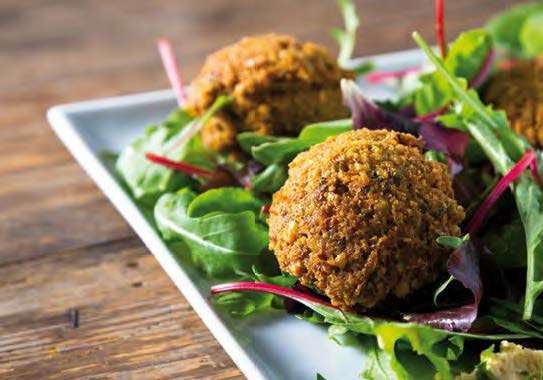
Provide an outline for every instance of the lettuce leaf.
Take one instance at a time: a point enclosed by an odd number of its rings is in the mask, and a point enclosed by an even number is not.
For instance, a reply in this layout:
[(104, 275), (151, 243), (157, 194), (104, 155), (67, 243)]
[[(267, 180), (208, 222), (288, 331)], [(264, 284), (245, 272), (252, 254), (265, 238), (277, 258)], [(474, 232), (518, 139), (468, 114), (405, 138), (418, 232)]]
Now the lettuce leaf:
[(181, 240), (189, 247), (194, 263), (212, 277), (223, 277), (234, 276), (240, 273), (250, 273), (251, 267), (259, 262), (261, 253), (268, 243), (268, 232), (266, 227), (258, 222), (257, 215), (263, 203), (246, 190), (238, 188), (222, 188), (210, 190), (202, 194), (198, 195), (189, 189), (185, 188), (176, 193), (168, 193), (161, 196), (155, 207), (154, 216), (160, 232), (165, 240), (169, 242)]
[(117, 171), (135, 199), (147, 206), (153, 206), (157, 199), (164, 193), (174, 191), (194, 183), (191, 177), (179, 172), (151, 162), (145, 157), (146, 153), (153, 153), (177, 161), (181, 161), (204, 168), (213, 169), (215, 164), (209, 152), (204, 149), (200, 137), (196, 135), (183, 144), (179, 144), (179, 138), (183, 136), (183, 132), (198, 123), (203, 124), (216, 112), (228, 103), (232, 98), (220, 95), (209, 110), (199, 118), (194, 118), (182, 109), (175, 110), (162, 125), (152, 125), (147, 127), (143, 135), (138, 137), (121, 152), (116, 164)]
[[(135, 198), (145, 204), (152, 205), (161, 194), (190, 185), (191, 179), (187, 176), (175, 171), (148, 161), (145, 155), (148, 151), (157, 154), (165, 154), (165, 147), (194, 119), (183, 110), (175, 110), (162, 125), (152, 125), (147, 127), (143, 135), (137, 138), (121, 152), (116, 164), (117, 171)], [(175, 154), (175, 159), (182, 160), (190, 156), (197, 156), (190, 153), (200, 151), (201, 146), (199, 140), (193, 140), (182, 150)]]

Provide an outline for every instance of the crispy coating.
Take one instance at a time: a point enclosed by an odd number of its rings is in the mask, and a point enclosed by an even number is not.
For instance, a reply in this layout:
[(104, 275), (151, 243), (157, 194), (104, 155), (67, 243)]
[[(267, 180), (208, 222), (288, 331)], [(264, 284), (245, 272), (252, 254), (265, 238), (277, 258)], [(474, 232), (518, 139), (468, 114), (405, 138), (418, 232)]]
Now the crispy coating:
[(246, 37), (234, 44), (221, 49), (208, 57), (200, 73), (191, 84), (187, 108), (194, 114), (200, 115), (207, 110), (219, 95), (228, 94), (234, 97), (233, 103), (220, 112), (203, 128), (202, 135), (205, 146), (216, 151), (227, 150), (236, 146), (236, 133), (243, 131), (254, 131), (262, 134), (285, 135), (296, 135), (306, 125), (313, 122), (337, 119), (348, 116), (348, 110), (343, 106), (339, 83), (342, 77), (353, 77), (352, 73), (342, 70), (325, 48), (313, 43), (301, 43), (289, 36), (269, 34), (260, 36)]
[(290, 165), (288, 179), (282, 188), (274, 194), (269, 216), (270, 238), (270, 249), (274, 251), (282, 270), (299, 278), (302, 284), (314, 287), (330, 298), (334, 305), (347, 309), (357, 304), (370, 309), (391, 295), (403, 297), (435, 279), (449, 253), (436, 244), (436, 238), (441, 235), (460, 235), (459, 225), (464, 216), (464, 210), (455, 201), (447, 167), (440, 163), (425, 160), (422, 151), (422, 142), (411, 135), (383, 130), (372, 131), (363, 129), (345, 133), (328, 139), (296, 157)]
[(543, 54), (537, 60), (521, 62), (508, 69), (499, 71), (490, 81), (484, 94), (485, 101), (494, 105), (497, 109), (501, 109), (505, 110), (512, 127), (516, 132), (525, 136), (529, 143), (537, 147), (543, 147)]

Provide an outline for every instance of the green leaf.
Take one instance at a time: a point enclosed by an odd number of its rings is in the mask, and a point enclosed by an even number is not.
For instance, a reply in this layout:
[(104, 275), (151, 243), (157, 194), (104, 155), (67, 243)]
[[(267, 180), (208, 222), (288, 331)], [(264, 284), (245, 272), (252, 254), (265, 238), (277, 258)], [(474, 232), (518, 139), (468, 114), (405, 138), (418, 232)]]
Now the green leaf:
[(525, 301), (524, 310), (524, 319), (529, 320), (532, 316), (534, 304), (539, 295), (543, 292), (543, 193), (539, 184), (526, 175), (523, 175), (514, 189), (516, 203), (524, 227), (527, 253), (526, 256), (527, 265)]
[(352, 121), (347, 119), (317, 123), (306, 126), (300, 133), (299, 138), (276, 138), (275, 141), (266, 141), (258, 145), (251, 145), (251, 153), (256, 160), (266, 165), (279, 164), (285, 164), (289, 162), (301, 152), (310, 148), (311, 146), (324, 141), (329, 137), (334, 136), (352, 129)]
[(438, 244), (442, 245), (442, 246), (454, 249), (458, 248), (465, 240), (466, 239), (454, 236), (439, 236), (436, 240)]
[[(436, 68), (447, 80), (453, 89), (458, 103), (456, 111), (465, 117), (465, 121), (470, 134), (479, 144), (498, 173), (505, 175), (514, 163), (522, 154), (527, 144), (522, 140), (510, 129), (500, 113), (496, 113), (484, 106), (474, 91), (466, 91), (459, 80), (449, 73), (441, 61), (419, 35), (415, 33), (414, 38), (434, 64)], [(534, 304), (537, 298), (543, 291), (543, 193), (539, 184), (530, 176), (523, 174), (516, 183), (512, 185), (516, 205), (525, 231), (527, 268), (524, 313), (524, 319), (528, 320), (532, 317)]]
[[(214, 304), (218, 306), (234, 317), (245, 317), (251, 314), (272, 308), (281, 309), (284, 307), (282, 298), (272, 294), (267, 293), (245, 292), (240, 293), (223, 293), (214, 298)], [(297, 278), (286, 274), (281, 274), (273, 276), (269, 276), (262, 273), (254, 266), (252, 267), (253, 275), (249, 274), (242, 280), (264, 282), (289, 288), (296, 284)], [(273, 262), (273, 268), (266, 269), (278, 270), (277, 262)], [(273, 256), (272, 252), (267, 252), (266, 254)]]
[(208, 214), (220, 212), (221, 213), (238, 213), (249, 210), (258, 215), (264, 203), (264, 202), (256, 197), (250, 192), (244, 189), (236, 188), (223, 187), (209, 190), (199, 195), (191, 202), (187, 212), (189, 217), (196, 218), (204, 216)]
[(353, 126), (352, 119), (341, 119), (332, 121), (317, 123), (306, 126), (301, 132), (298, 138), (302, 140), (310, 142), (314, 144), (319, 143), (325, 141), (328, 137), (335, 136), (342, 133), (352, 130)]
[[(474, 29), (463, 33), (453, 42), (444, 63), (447, 70), (456, 76), (469, 81), (476, 77), (488, 56), (492, 48), (492, 42), (487, 32), (483, 29)], [(421, 85), (413, 94), (416, 113), (422, 115), (438, 110), (445, 106), (452, 100), (453, 93), (448, 81), (437, 71), (420, 76)]]
[(543, 5), (540, 11), (530, 16), (523, 25), (519, 37), (523, 50), (525, 56), (530, 58), (535, 57), (543, 51)]
[(184, 131), (197, 123), (203, 125), (210, 119), (212, 115), (231, 101), (231, 97), (219, 96), (208, 111), (200, 118), (193, 119), (185, 110), (179, 109), (173, 112), (162, 125), (154, 125), (147, 127), (143, 135), (138, 137), (122, 151), (116, 165), (116, 169), (136, 200), (143, 204), (152, 207), (160, 195), (188, 186), (195, 182), (192, 178), (179, 172), (151, 162), (146, 157), (146, 152), (164, 156), (176, 161), (181, 161), (205, 168), (212, 169), (214, 165), (213, 158), (209, 152), (205, 150), (199, 136), (195, 136), (179, 147), (178, 143)]
[(352, 130), (352, 121), (348, 119), (337, 120), (312, 124), (305, 127), (297, 138), (288, 138), (268, 137), (262, 136), (252, 133), (247, 133), (241, 134), (238, 138), (245, 150), (250, 149), (252, 155), (254, 159), (268, 166), (265, 170), (255, 176), (252, 180), (253, 190), (257, 192), (272, 193), (278, 190), (284, 183), (288, 176), (288, 163), (300, 153), (308, 149), (312, 146), (325, 140), (329, 137), (334, 136), (347, 131)]
[(286, 165), (282, 164), (272, 164), (263, 171), (255, 176), (252, 180), (252, 189), (257, 192), (269, 193), (273, 193), (280, 189), (288, 178), (288, 169)]
[(298, 139), (283, 139), (276, 142), (267, 142), (252, 148), (252, 154), (255, 159), (263, 164), (268, 165), (289, 162), (301, 152), (306, 150), (313, 144), (309, 141)]
[[(183, 110), (177, 110), (160, 126), (148, 126), (143, 135), (137, 138), (121, 152), (116, 164), (116, 168), (121, 177), (131, 191), (134, 198), (145, 204), (153, 204), (161, 194), (189, 185), (192, 182), (190, 178), (178, 172), (153, 163), (146, 159), (145, 154), (149, 152), (157, 154), (165, 154), (165, 146), (181, 132), (193, 119)], [(196, 141), (189, 147), (168, 157), (182, 161), (190, 152), (198, 149)]]
[(533, 15), (538, 14), (543, 11), (543, 3), (538, 2), (536, 3), (518, 5), (496, 16), (488, 22), (487, 27), (493, 39), (497, 45), (509, 51), (513, 55), (519, 57), (525, 57), (525, 52), (524, 43), (521, 39), (521, 32), (527, 19)]
[(345, 29), (335, 28), (331, 30), (331, 35), (339, 45), (340, 49), (338, 57), (338, 62), (340, 66), (344, 67), (348, 66), (355, 48), (356, 42), (356, 35), (359, 25), (359, 21), (354, 3), (349, 0), (338, 0), (337, 2), (343, 17)]
[(251, 149), (255, 146), (261, 145), (261, 144), (269, 142), (276, 142), (281, 140), (281, 138), (276, 136), (264, 135), (254, 132), (242, 132), (237, 135), (238, 142), (243, 150), (248, 153), (251, 153)]
[(488, 33), (485, 29), (474, 29), (461, 33), (451, 46), (447, 54), (445, 61), (445, 67), (456, 76), (463, 78), (469, 81), (473, 79), (479, 72), (492, 48), (492, 40)]
[[(248, 200), (250, 196), (232, 195), (237, 193), (239, 189), (234, 192), (224, 189), (220, 189), (211, 196), (205, 193), (198, 196), (188, 188), (175, 193), (164, 194), (158, 201), (155, 207), (155, 219), (164, 239), (168, 241), (183, 240), (190, 249), (193, 261), (210, 275), (219, 277), (250, 272), (250, 267), (258, 262), (261, 251), (267, 246), (268, 240), (267, 228), (257, 223), (254, 208), (254, 203)], [(218, 205), (218, 199), (222, 199), (223, 208), (214, 211), (214, 205)], [(193, 217), (190, 213), (201, 216)], [(200, 215), (206, 211), (210, 213)], [(190, 208), (195, 203), (194, 209)]]

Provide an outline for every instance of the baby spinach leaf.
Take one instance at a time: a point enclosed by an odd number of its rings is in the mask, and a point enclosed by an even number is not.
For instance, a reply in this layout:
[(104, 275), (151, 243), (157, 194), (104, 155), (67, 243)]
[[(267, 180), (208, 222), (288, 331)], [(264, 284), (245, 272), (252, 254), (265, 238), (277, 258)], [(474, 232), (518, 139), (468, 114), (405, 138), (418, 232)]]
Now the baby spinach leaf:
[(257, 192), (269, 193), (273, 193), (280, 189), (288, 178), (288, 169), (286, 165), (278, 164), (272, 164), (263, 171), (252, 178), (252, 189)]
[(318, 123), (312, 124), (305, 127), (301, 132), (299, 136), (299, 139), (312, 142), (314, 144), (319, 143), (325, 141), (328, 137), (335, 136), (342, 133), (352, 130), (353, 126), (352, 119), (340, 119), (342, 120), (337, 120)]
[(190, 249), (194, 262), (212, 276), (221, 277), (238, 273), (248, 273), (252, 265), (258, 262), (261, 251), (267, 246), (268, 240), (267, 228), (257, 222), (255, 211), (257, 201), (251, 198), (250, 194), (240, 195), (241, 189), (224, 189), (210, 190), (211, 194), (204, 193), (199, 196), (189, 189), (184, 189), (176, 193), (164, 194), (158, 201), (155, 207), (155, 219), (163, 238), (167, 241), (183, 240)]
[(270, 142), (276, 142), (281, 140), (281, 138), (276, 136), (264, 135), (254, 132), (242, 132), (237, 135), (237, 140), (241, 147), (245, 152), (250, 153), (252, 148), (259, 145)]
[(258, 215), (264, 203), (250, 192), (240, 188), (235, 188), (223, 187), (206, 191), (195, 198), (190, 204), (187, 211), (189, 217), (196, 218), (204, 216), (208, 214), (220, 212), (223, 213), (238, 213), (249, 210)]
[(286, 138), (276, 142), (269, 142), (256, 146), (252, 148), (252, 155), (257, 161), (267, 165), (289, 162), (301, 152), (307, 150), (312, 145), (312, 142), (301, 139), (286, 139)]

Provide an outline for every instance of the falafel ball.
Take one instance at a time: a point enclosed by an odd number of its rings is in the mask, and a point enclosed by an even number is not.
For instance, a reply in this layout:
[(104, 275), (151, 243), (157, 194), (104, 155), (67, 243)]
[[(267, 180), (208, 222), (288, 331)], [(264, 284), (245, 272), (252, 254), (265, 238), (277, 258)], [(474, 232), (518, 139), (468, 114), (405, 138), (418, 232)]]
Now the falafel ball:
[(464, 219), (464, 211), (455, 200), (447, 167), (441, 163), (426, 160), (422, 152), (422, 142), (412, 135), (390, 131), (361, 129), (332, 137), (296, 157), (290, 164), (288, 181), (273, 197), (269, 220), (270, 249), (274, 251), (282, 270), (299, 278), (302, 284), (315, 288), (330, 298), (332, 304), (347, 310), (357, 304), (369, 309), (392, 295), (401, 298), (436, 279), (449, 252), (435, 243), (439, 235), (460, 235), (459, 223)]
[(325, 48), (310, 42), (302, 43), (289, 36), (272, 34), (247, 37), (232, 45), (226, 47), (209, 56), (199, 74), (192, 82), (188, 97), (187, 108), (193, 114), (200, 115), (208, 109), (219, 95), (233, 95), (233, 102), (218, 113), (202, 129), (203, 144), (208, 148), (217, 151), (229, 150), (237, 145), (236, 136), (239, 132), (252, 131), (268, 135), (297, 135), (304, 126), (310, 123), (347, 117), (349, 113), (343, 104), (340, 88), (340, 78), (353, 77), (352, 73), (342, 70)]
[(489, 103), (493, 104), (495, 108), (505, 110), (512, 128), (518, 133), (524, 135), (529, 143), (537, 147), (543, 147), (543, 54), (538, 58), (531, 61), (525, 61), (514, 64), (511, 68), (499, 71), (489, 82), (484, 93), (484, 100)]

